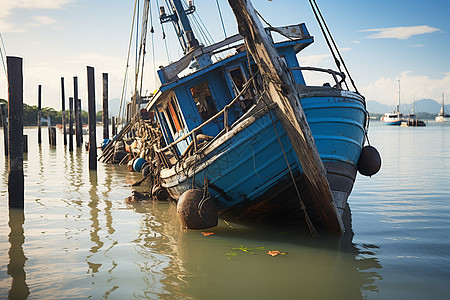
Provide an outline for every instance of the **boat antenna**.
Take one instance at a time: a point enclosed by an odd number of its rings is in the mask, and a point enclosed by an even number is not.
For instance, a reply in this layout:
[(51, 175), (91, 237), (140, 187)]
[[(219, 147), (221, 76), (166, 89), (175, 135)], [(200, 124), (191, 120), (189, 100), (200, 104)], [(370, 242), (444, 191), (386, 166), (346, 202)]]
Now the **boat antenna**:
[[(336, 64), (340, 72), (342, 72), (341, 68), (341, 64), (342, 64), (351, 83), (356, 92), (356, 93), (360, 94), (352, 77), (351, 76), (349, 71), (342, 56), (341, 55), (339, 50), (335, 42), (323, 16), (315, 0), (309, 0), (312, 9), (318, 23), (320, 27), (325, 40), (328, 46)], [(348, 90), (348, 86), (346, 82), (344, 82), (347, 88)], [(337, 55), (339, 58), (338, 60)]]

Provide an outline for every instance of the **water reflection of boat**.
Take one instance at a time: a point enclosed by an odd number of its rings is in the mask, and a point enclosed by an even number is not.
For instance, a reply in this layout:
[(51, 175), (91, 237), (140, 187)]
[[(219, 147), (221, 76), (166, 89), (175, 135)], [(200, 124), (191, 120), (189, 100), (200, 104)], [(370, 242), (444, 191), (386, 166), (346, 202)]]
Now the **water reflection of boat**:
[[(342, 214), (355, 180), (358, 161), (364, 144), (367, 127), (367, 114), (364, 98), (353, 85), (354, 92), (349, 90), (344, 73), (327, 69), (300, 66), (297, 54), (314, 42), (304, 23), (283, 27), (263, 28), (250, 2), (229, 1), (236, 15), (241, 33), (209, 46), (202, 46), (195, 37), (187, 16), (196, 10), (191, 4), (186, 10), (180, 0), (169, 0), (172, 10), (168, 14), (161, 8), (161, 23), (172, 21), (184, 52), (181, 59), (157, 70), (161, 85), (153, 97), (147, 98), (146, 110), (151, 112), (161, 130), (164, 142), (143, 148), (139, 153), (156, 153), (154, 157), (147, 157), (147, 162), (158, 161), (159, 183), (166, 188), (173, 199), (177, 200), (190, 189), (197, 187), (207, 190), (221, 216), (272, 222), (284, 222), (342, 232)], [(322, 72), (331, 77), (332, 83), (318, 86), (306, 85), (303, 71)], [(134, 97), (129, 111), (141, 114), (140, 97)], [(251, 23), (257, 37), (253, 37), (243, 28)], [(144, 121), (134, 121), (135, 132), (141, 132)], [(221, 59), (214, 58), (225, 51), (234, 52)], [(285, 40), (273, 43), (273, 36), (278, 34)], [(250, 16), (253, 23), (244, 20)], [(186, 75), (189, 67), (194, 71)]]
[[(177, 217), (175, 204), (159, 202), (142, 202), (128, 205), (141, 215), (140, 230), (134, 238), (136, 252), (143, 257), (138, 264), (142, 273), (147, 275), (148, 289), (146, 293), (156, 298), (162, 295), (169, 295), (182, 299), (229, 299), (233, 298), (264, 299), (279, 298), (292, 300), (308, 294), (308, 299), (365, 299), (369, 293), (378, 291), (378, 283), (382, 278), (378, 271), (382, 267), (377, 256), (380, 247), (372, 244), (354, 244), (350, 207), (345, 208), (344, 217), (345, 233), (340, 238), (333, 235), (324, 235), (317, 239), (311, 238), (308, 232), (298, 227), (258, 224), (242, 221), (221, 219), (217, 227), (210, 231), (215, 234), (203, 236), (200, 231), (182, 230)], [(268, 255), (268, 250), (279, 250), (284, 253), (275, 258)], [(319, 288), (327, 285), (327, 289)]]

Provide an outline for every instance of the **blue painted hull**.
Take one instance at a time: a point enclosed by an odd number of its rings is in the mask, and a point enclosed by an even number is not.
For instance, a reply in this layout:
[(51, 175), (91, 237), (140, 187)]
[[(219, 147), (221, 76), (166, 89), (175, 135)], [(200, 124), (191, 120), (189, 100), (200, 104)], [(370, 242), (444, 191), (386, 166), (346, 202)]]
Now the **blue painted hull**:
[[(302, 219), (299, 201), (292, 182), (291, 171), (294, 176), (303, 202), (309, 206), (308, 182), (304, 178), (301, 166), (283, 127), (278, 119), (276, 111), (266, 109), (234, 124), (229, 133), (224, 133), (204, 151), (204, 157), (187, 164), (184, 172), (171, 169), (161, 173), (164, 185), (174, 199), (178, 199), (184, 191), (192, 187), (192, 178), (197, 186), (202, 188), (206, 177), (210, 194), (214, 197), (216, 205), (222, 215), (240, 218), (263, 220), (274, 220), (295, 223)], [(362, 98), (354, 93), (355, 97), (327, 96), (302, 97), (301, 102), (321, 158), (328, 171), (328, 178), (337, 208), (344, 208), (356, 175), (356, 166), (364, 141), (364, 126), (367, 115)], [(308, 213), (314, 216), (313, 208)], [(287, 166), (288, 161), (290, 170)]]

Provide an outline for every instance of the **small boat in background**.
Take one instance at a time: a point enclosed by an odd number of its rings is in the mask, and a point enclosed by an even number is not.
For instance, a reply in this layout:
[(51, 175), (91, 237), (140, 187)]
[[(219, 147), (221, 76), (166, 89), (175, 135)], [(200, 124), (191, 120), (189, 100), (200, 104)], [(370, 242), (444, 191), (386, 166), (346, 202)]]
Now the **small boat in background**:
[(404, 119), (401, 123), (401, 126), (404, 127), (421, 127), (426, 126), (426, 123), (423, 121), (417, 118), (417, 117), (413, 112), (406, 117)]
[(435, 117), (435, 121), (438, 122), (445, 122), (450, 121), (450, 115), (445, 113), (444, 100), (444, 93), (443, 91), (442, 98), (442, 106), (439, 113), (437, 117)]
[(387, 125), (401, 125), (401, 124), (404, 119), (404, 117), (402, 113), (401, 114), (398, 110), (390, 113), (386, 113), (379, 119)]
[(399, 79), (398, 100), (398, 104), (395, 111), (394, 112), (386, 113), (380, 118), (380, 121), (384, 122), (387, 125), (396, 125), (394, 126), (400, 125), (404, 119), (404, 117), (402, 113), (400, 113), (400, 81)]

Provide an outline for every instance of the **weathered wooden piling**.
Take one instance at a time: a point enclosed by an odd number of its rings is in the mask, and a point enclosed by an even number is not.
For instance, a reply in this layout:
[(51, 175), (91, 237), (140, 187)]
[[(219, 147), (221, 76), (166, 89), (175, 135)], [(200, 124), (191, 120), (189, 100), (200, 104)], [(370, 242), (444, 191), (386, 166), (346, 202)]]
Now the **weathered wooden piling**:
[(49, 145), (53, 144), (52, 143), (51, 127), (51, 117), (49, 114), (47, 117), (47, 121), (48, 133)]
[(0, 122), (2, 123), (4, 138), (4, 152), (5, 156), (8, 156), (8, 131), (7, 112), (6, 105), (3, 103), (1, 103), (0, 106), (1, 119)]
[(62, 121), (63, 137), (64, 145), (67, 145), (67, 138), (66, 127), (65, 108), (65, 90), (64, 81), (64, 77), (61, 77), (61, 87), (62, 105)]
[(89, 170), (97, 170), (97, 158), (96, 135), (96, 120), (95, 97), (95, 89), (94, 72), (94, 68), (88, 66), (87, 69), (88, 96), (88, 112), (89, 134)]
[(28, 135), (23, 135), (23, 151), (24, 153), (28, 153)]
[(24, 208), (24, 184), (23, 161), (23, 83), (22, 58), (7, 56), (8, 91), (9, 121), (8, 127), (9, 137), (9, 168), (8, 185), (9, 207), (14, 208)]
[(42, 143), (41, 128), (41, 112), (42, 106), (41, 108), (42, 102), (41, 102), (42, 100), (41, 96), (42, 94), (42, 86), (40, 85), (38, 85), (38, 121), (38, 144), (40, 144)]
[(103, 133), (103, 139), (108, 139), (109, 137), (109, 127), (108, 106), (108, 76), (107, 72), (102, 74), (103, 82), (103, 102), (102, 113)]
[(52, 147), (56, 147), (56, 127), (52, 127), (50, 128), (51, 140), (50, 144)]
[(82, 146), (83, 142), (83, 129), (82, 116), (81, 99), (78, 99), (76, 102), (76, 109), (78, 112), (77, 118), (76, 122), (80, 125), (78, 126), (79, 134), (80, 146)]
[(116, 119), (115, 117), (111, 117), (111, 121), (112, 133), (113, 138), (116, 134), (117, 135), (116, 123)]
[(78, 79), (75, 75), (75, 77), (73, 77), (74, 93), (74, 102), (75, 122), (76, 144), (77, 147), (81, 147), (82, 143), (81, 137), (82, 133), (82, 126), (79, 120), (81, 116), (78, 116), (81, 114), (81, 110), (77, 109), (79, 108), (78, 101)]
[(69, 151), (73, 151), (73, 97), (69, 97)]
[(56, 145), (56, 128), (52, 126), (51, 117), (49, 114), (47, 118), (48, 130), (49, 140), (49, 144), (51, 147), (55, 147)]

